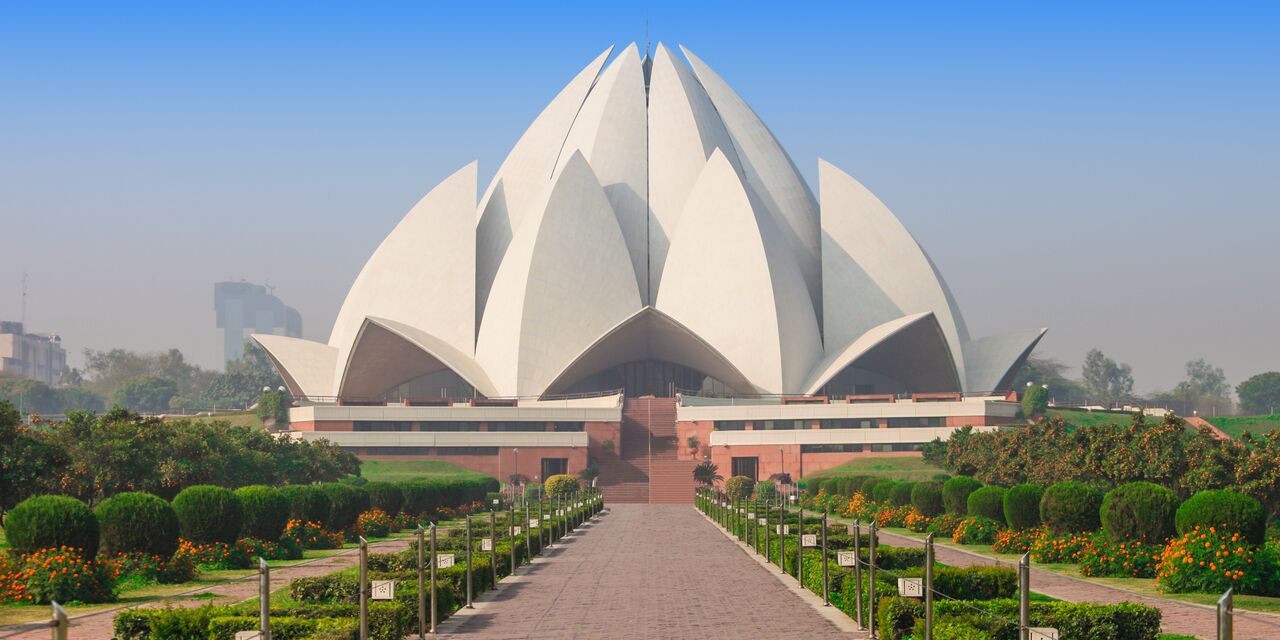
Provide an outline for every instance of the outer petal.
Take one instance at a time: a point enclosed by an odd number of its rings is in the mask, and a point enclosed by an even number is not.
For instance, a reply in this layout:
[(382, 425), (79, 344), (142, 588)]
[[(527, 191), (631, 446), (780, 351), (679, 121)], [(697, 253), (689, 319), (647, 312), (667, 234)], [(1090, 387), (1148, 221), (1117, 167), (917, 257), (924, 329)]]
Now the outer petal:
[(712, 154), (692, 191), (682, 215), (681, 225), (672, 243), (656, 307), (696, 333), (733, 363), (756, 387), (770, 393), (796, 392), (802, 386), (812, 364), (822, 356), (816, 319), (801, 276), (788, 250), (781, 244), (767, 214), (758, 214), (738, 176), (724, 155), (718, 151)]
[(558, 374), (599, 335), (628, 317), (642, 306), (625, 240), (606, 196), (581, 153), (575, 153), (516, 235), (494, 283), (477, 344), (477, 360), (489, 374), (498, 392), (504, 395), (540, 395)]
[(806, 394), (816, 394), (836, 376), (850, 367), (865, 369), (899, 382), (911, 392), (959, 392), (961, 387), (950, 349), (933, 312), (925, 312), (902, 317), (875, 327), (840, 349), (830, 351), (828, 357), (815, 367), (805, 388)]
[(647, 207), (646, 202), (647, 176), (647, 159), (644, 152), (647, 130), (644, 71), (636, 47), (632, 43), (603, 72), (583, 104), (564, 143), (556, 169), (557, 173), (562, 170), (575, 151), (580, 151), (587, 160), (602, 186), (616, 215), (630, 254), (636, 281), (641, 291), (647, 291), (648, 269)]
[(1043, 336), (1047, 333), (1047, 328), (1011, 333), (987, 337), (965, 343), (963, 348), (966, 365), (966, 391), (974, 392), (1007, 391), (1011, 389), (1014, 378)]
[(786, 152), (765, 124), (725, 81), (686, 48), (681, 47), (699, 81), (709, 96), (732, 137), (747, 184), (763, 204), (786, 241), (802, 275), (815, 311), (821, 310), (821, 252), (817, 201)]
[(284, 380), (291, 393), (296, 397), (331, 397), (335, 395), (332, 384), (337, 357), (337, 349), (326, 344), (302, 339), (268, 334), (254, 334), (250, 336), (265, 350)]
[(491, 396), (496, 393), (486, 374), (472, 358), (443, 340), (420, 329), (384, 318), (366, 318), (351, 348), (341, 375), (338, 396), (344, 399), (357, 400), (381, 399), (388, 390), (418, 377), (446, 369), (451, 370), (469, 383), (482, 395)]
[(861, 184), (831, 164), (820, 160), (819, 175), (822, 200), (824, 328), (825, 344), (843, 346), (876, 326), (905, 315), (933, 311), (946, 336), (962, 379), (965, 375), (961, 345), (967, 337), (960, 314), (945, 283), (924, 251), (890, 210)]
[[(382, 243), (366, 263), (349, 292), (335, 322), (329, 344), (339, 349), (336, 361), (346, 363), (351, 347), (367, 316), (376, 316), (404, 323), (434, 335), (458, 350), (470, 354), (474, 348), (474, 298), (475, 230), (473, 214), (476, 189), (476, 165), (474, 161), (443, 181), (418, 202)], [(338, 388), (342, 371), (336, 371), (333, 387)]]
[(635, 361), (651, 359), (679, 364), (696, 370), (720, 380), (741, 395), (753, 395), (756, 391), (749, 381), (725, 356), (689, 329), (657, 309), (646, 307), (617, 325), (599, 337), (557, 376), (546, 392), (552, 394), (564, 392), (576, 382), (586, 377), (613, 367)]
[(652, 215), (649, 222), (650, 286), (650, 303), (656, 299), (671, 239), (677, 229), (685, 203), (707, 159), (716, 148), (720, 149), (736, 167), (738, 163), (732, 140), (706, 93), (683, 62), (672, 55), (669, 49), (660, 43), (656, 50), (651, 71), (648, 106), (649, 205)]
[(543, 110), (521, 137), (498, 170), (480, 203), (477, 235), (475, 319), (478, 327), (495, 276), (515, 232), (522, 220), (550, 180), (566, 136), (613, 47), (610, 46), (578, 74)]

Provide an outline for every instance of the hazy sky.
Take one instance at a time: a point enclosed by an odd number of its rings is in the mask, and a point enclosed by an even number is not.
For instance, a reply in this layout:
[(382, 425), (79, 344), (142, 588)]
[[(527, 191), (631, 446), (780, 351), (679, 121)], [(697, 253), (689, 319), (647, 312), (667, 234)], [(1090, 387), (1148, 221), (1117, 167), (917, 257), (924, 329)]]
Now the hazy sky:
[(1008, 3), (1004, 5), (780, 2), (765, 10), (744, 3), (586, 3), (572, 10), (559, 4), (437, 3), (374, 4), (2, 2), (0, 6), (0, 318), (18, 318), (21, 271), (31, 274), (27, 320), (31, 330), (61, 333), (77, 364), (81, 348), (181, 349), (202, 366), (220, 366), (221, 340), (214, 326), (212, 283), (223, 278), (267, 282), (303, 315), (306, 337), (324, 341), (348, 287), (367, 257), (408, 208), (438, 181), (475, 158), (485, 183), (524, 128), (564, 83), (609, 44), (646, 40), (685, 44), (718, 71), (763, 117), (816, 189), (816, 158), (831, 160), (876, 192), (907, 225), (945, 274), (975, 335), (1045, 325), (1051, 328), (1039, 351), (1077, 366), (1091, 346), (1134, 366), (1138, 391), (1169, 387), (1181, 378), (1184, 361), (1202, 356), (1224, 368), (1231, 383), (1280, 364), (1280, 3)]

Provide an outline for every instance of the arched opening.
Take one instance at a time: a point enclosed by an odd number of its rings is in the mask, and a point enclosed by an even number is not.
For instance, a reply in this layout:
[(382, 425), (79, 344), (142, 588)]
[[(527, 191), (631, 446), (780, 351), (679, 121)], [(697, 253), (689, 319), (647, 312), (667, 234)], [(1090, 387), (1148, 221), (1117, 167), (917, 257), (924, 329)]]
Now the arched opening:
[(566, 393), (572, 394), (601, 392), (622, 389), (629, 398), (650, 395), (661, 397), (671, 397), (678, 392), (695, 392), (701, 395), (735, 395), (734, 389), (718, 379), (689, 367), (670, 362), (655, 360), (640, 360), (620, 364), (591, 374), (568, 386)]

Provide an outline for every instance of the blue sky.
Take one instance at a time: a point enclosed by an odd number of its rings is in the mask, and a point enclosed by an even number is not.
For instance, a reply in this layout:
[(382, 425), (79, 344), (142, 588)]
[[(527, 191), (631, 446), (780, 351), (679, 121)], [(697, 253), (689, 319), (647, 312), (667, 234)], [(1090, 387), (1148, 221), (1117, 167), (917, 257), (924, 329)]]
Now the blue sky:
[(229, 278), (268, 282), (303, 314), (307, 337), (324, 339), (350, 282), (374, 247), (418, 197), (455, 169), (476, 158), (486, 181), (527, 124), (568, 79), (608, 44), (649, 39), (687, 46), (717, 70), (763, 117), (816, 187), (816, 158), (831, 160), (870, 187), (902, 218), (944, 272), (975, 335), (1032, 326), (1052, 328), (1040, 351), (1076, 365), (1091, 346), (1134, 365), (1139, 391), (1169, 387), (1180, 378), (1183, 361), (1203, 357), (1224, 368), (1232, 384), (1256, 372), (1280, 369), (1275, 317), (1280, 314), (1280, 194), (1280, 6), (1273, 3), (910, 3), (775, 4), (593, 3), (574, 6), (278, 3), (0, 3), (0, 317), (17, 318), (20, 272), (30, 273), (30, 328), (61, 333), (69, 347), (181, 348), (202, 365), (217, 366), (221, 345), (213, 325), (212, 281)]

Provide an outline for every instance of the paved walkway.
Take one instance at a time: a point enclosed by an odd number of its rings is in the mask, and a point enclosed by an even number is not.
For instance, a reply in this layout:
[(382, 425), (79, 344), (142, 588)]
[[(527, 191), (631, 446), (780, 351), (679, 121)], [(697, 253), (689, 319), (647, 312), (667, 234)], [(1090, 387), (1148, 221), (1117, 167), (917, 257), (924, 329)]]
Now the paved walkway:
[(453, 616), (441, 630), (444, 638), (600, 638), (623, 639), (654, 638), (716, 638), (822, 639), (857, 637), (840, 631), (779, 580), (777, 574), (766, 569), (688, 505), (623, 505), (614, 505), (593, 524), (586, 525), (579, 533), (559, 543), (517, 576), (502, 580), (504, 586), (476, 603), (476, 609)]
[[(1077, 602), (1114, 603), (1126, 601), (1139, 603), (1159, 608), (1162, 613), (1162, 630), (1166, 633), (1192, 635), (1198, 638), (1216, 638), (1216, 613), (1213, 607), (1146, 595), (1036, 568), (1032, 566), (1030, 579), (1032, 590), (1061, 600)], [(1280, 616), (1237, 612), (1234, 621), (1234, 640), (1259, 640), (1280, 638)], [(996, 564), (1007, 566), (1016, 565), (968, 551), (935, 544), (937, 562), (953, 566)], [(907, 547), (924, 545), (919, 539), (880, 531), (880, 541), (888, 545)]]
[[(213, 586), (200, 588), (136, 606), (122, 606), (72, 618), (68, 637), (74, 640), (104, 640), (112, 637), (114, 617), (121, 611), (127, 609), (169, 606), (184, 607), (195, 607), (213, 603), (219, 604), (244, 601), (258, 596), (258, 577), (256, 573), (237, 580)], [(324, 575), (350, 567), (358, 562), (358, 548), (351, 548), (339, 553), (303, 563), (271, 570), (271, 587), (272, 591), (285, 587), (295, 578)], [(7, 640), (48, 640), (52, 631), (47, 629), (33, 630), (11, 636), (0, 626), (0, 638)], [(371, 551), (383, 553), (401, 550), (407, 547), (412, 538), (399, 538), (370, 544)]]

